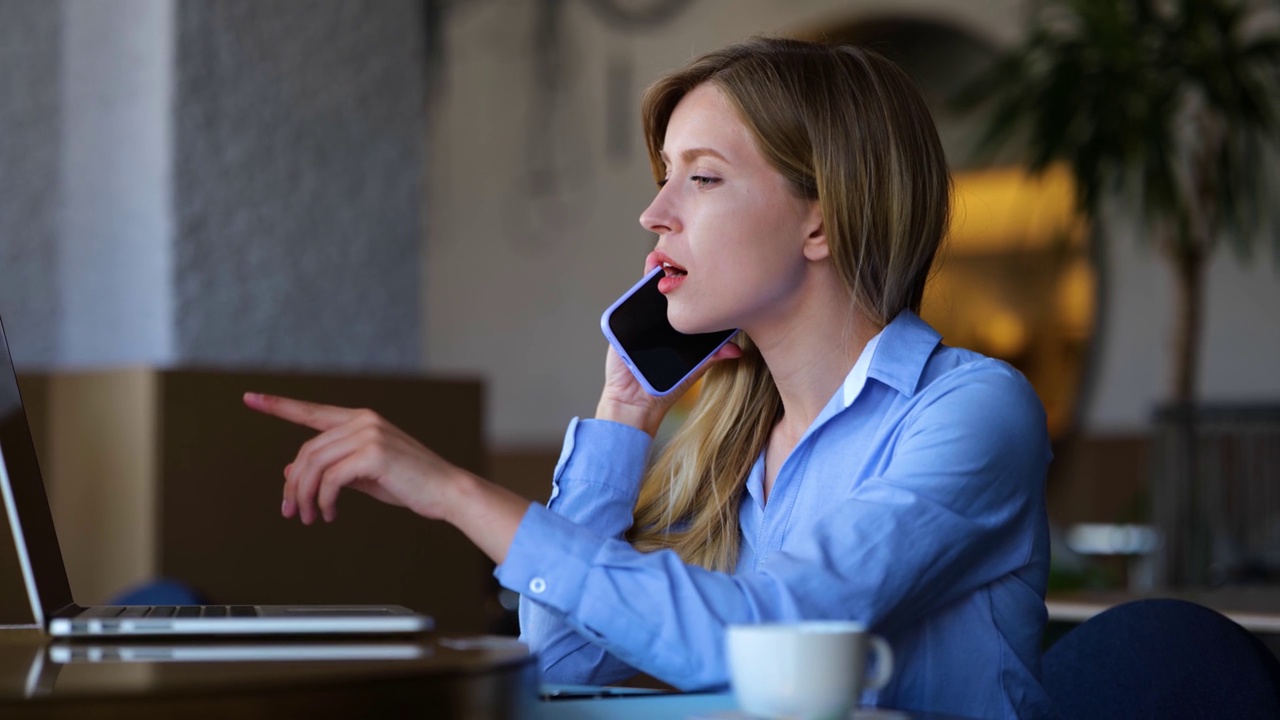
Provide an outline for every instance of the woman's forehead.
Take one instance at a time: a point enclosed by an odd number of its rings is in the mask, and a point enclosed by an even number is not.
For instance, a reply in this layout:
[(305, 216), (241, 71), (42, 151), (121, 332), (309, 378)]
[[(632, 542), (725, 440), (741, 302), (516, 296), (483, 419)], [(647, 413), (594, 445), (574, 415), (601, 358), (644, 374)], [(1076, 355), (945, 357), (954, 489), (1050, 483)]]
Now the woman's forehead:
[(661, 155), (663, 160), (669, 164), (674, 159), (690, 160), (694, 156), (712, 155), (728, 162), (739, 161), (750, 155), (758, 155), (753, 138), (738, 112), (719, 88), (709, 83), (703, 83), (686, 94), (675, 107), (668, 122)]

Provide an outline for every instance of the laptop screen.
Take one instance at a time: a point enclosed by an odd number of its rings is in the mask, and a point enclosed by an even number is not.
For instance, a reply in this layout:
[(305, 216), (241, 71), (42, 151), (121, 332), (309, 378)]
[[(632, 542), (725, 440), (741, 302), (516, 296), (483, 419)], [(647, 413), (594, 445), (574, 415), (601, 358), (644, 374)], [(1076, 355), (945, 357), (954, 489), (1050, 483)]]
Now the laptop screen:
[(46, 493), (21, 399), (9, 348), (0, 323), (0, 407), (0, 489), (20, 563), (26, 576), (33, 609), (40, 621), (47, 622), (51, 614), (71, 604), (72, 597)]

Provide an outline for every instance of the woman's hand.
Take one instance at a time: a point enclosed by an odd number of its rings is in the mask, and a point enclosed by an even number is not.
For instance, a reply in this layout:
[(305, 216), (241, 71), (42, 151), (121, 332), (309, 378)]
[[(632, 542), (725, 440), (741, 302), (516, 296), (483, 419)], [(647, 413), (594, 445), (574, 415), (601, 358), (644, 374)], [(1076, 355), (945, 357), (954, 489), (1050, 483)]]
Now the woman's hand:
[(244, 397), (245, 404), (254, 410), (314, 429), (321, 433), (301, 446), (296, 458), (285, 470), (284, 494), (281, 511), (287, 519), (299, 514), (304, 524), (312, 524), (319, 514), (328, 523), (336, 517), (336, 499), (343, 486), (364, 492), (385, 503), (405, 507), (424, 517), (444, 520), (452, 493), (466, 474), (463, 470), (447, 462), (372, 411), (349, 409), (248, 392)]
[[(653, 396), (646, 392), (610, 344), (607, 353), (605, 371), (605, 384), (597, 409), (596, 418), (618, 422), (633, 426), (654, 436), (665, 416), (678, 400), (713, 365), (723, 360), (741, 357), (741, 349), (732, 341), (722, 346), (711, 359), (672, 392), (664, 396)], [(645, 275), (659, 265), (652, 252), (646, 259)]]
[(281, 511), (287, 519), (299, 514), (303, 523), (309, 525), (319, 516), (329, 523), (335, 519), (338, 491), (349, 486), (386, 503), (404, 507), (426, 518), (444, 520), (455, 526), (496, 563), (502, 563), (530, 501), (484, 480), (448, 462), (370, 410), (357, 410), (247, 392), (243, 401), (251, 409), (317, 430), (320, 434), (303, 444), (295, 460), (285, 468), (284, 496)]

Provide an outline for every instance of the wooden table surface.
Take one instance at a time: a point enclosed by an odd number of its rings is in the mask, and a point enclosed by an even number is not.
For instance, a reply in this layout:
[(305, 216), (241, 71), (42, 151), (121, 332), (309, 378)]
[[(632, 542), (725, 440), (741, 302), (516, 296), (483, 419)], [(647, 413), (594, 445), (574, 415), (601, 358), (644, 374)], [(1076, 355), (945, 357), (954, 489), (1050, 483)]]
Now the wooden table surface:
[[(268, 642), (244, 640), (200, 643), (58, 644), (38, 631), (0, 630), (0, 718), (99, 718), (204, 717), (269, 718), (387, 717), (502, 718), (526, 716), (537, 699), (537, 670), (530, 653), (512, 638), (418, 636), (394, 640), (297, 641)], [(216, 651), (205, 655), (237, 656), (246, 650), (296, 657), (282, 660), (125, 661), (114, 659), (120, 647), (139, 648), (156, 659), (174, 650)], [(313, 659), (351, 654), (381, 659)], [(67, 662), (68, 655), (98, 658)]]

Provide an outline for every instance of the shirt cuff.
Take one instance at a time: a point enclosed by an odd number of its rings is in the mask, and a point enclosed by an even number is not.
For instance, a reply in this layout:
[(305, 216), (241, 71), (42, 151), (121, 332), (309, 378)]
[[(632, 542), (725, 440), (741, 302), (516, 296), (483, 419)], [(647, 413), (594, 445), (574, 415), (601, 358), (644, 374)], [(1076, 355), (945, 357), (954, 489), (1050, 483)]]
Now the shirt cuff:
[(567, 481), (573, 483), (583, 482), (614, 489), (622, 496), (634, 499), (638, 493), (639, 481), (643, 474), (652, 440), (647, 433), (627, 425), (610, 421), (573, 418), (567, 431), (561, 456), (553, 475), (552, 502), (560, 495), (560, 482)]
[(502, 586), (538, 603), (567, 614), (579, 605), (587, 576), (596, 554), (605, 542), (605, 538), (568, 520), (537, 504), (531, 504), (521, 521), (503, 563), (495, 568), (494, 575)]

